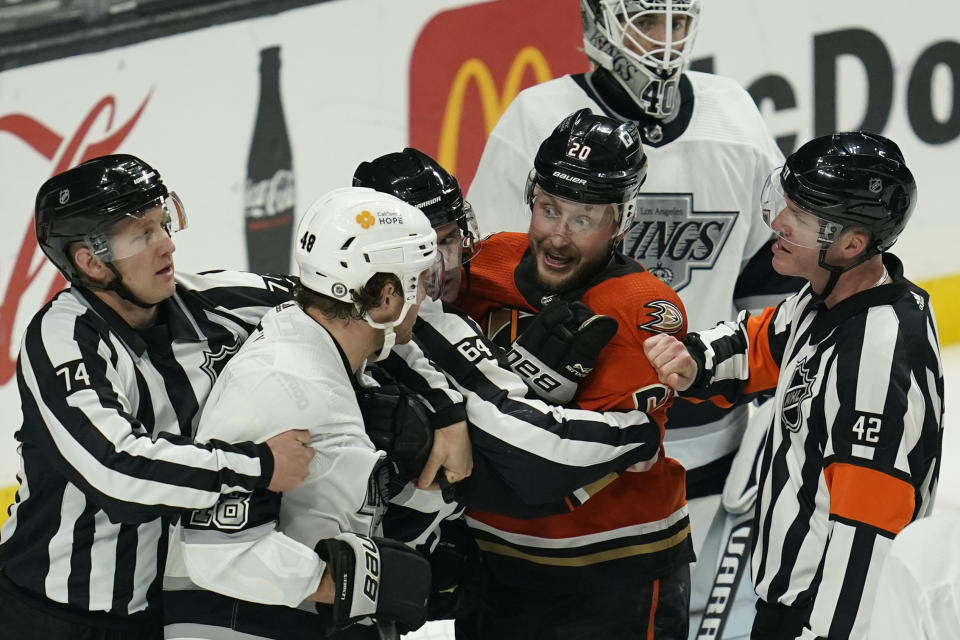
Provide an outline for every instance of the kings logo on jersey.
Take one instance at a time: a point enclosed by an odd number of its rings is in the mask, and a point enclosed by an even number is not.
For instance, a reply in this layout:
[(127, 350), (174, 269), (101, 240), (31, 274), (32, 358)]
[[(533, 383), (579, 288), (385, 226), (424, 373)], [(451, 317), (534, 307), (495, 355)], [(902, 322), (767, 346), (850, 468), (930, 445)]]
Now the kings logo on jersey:
[(640, 261), (650, 272), (677, 291), (682, 289), (690, 282), (692, 269), (712, 269), (735, 224), (739, 212), (699, 212), (694, 210), (693, 194), (648, 194), (639, 195), (635, 220), (624, 240), (624, 252)]

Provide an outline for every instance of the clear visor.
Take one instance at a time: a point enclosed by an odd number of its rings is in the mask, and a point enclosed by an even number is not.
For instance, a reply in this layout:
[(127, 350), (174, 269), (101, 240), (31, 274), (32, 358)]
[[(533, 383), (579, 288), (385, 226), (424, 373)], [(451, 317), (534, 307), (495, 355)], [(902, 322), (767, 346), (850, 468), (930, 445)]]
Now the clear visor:
[(187, 216), (182, 203), (176, 193), (171, 192), (165, 197), (157, 200), (155, 204), (136, 212), (126, 214), (124, 218), (115, 223), (108, 232), (86, 238), (86, 242), (102, 262), (110, 262), (134, 256), (170, 238), (173, 234), (187, 227)]
[(426, 298), (430, 298), (434, 300), (440, 300), (443, 294), (444, 276), (444, 257), (442, 252), (438, 250), (434, 261), (426, 268), (419, 273), (417, 277), (412, 291), (406, 297), (408, 302), (419, 304)]
[(763, 222), (781, 239), (791, 244), (809, 248), (827, 247), (836, 241), (843, 229), (841, 224), (824, 219), (801, 208), (784, 194), (782, 187), (781, 174), (783, 167), (778, 167), (768, 176), (763, 188), (761, 198), (761, 211)]
[(696, 20), (693, 14), (686, 10), (684, 3), (659, 3), (647, 1), (608, 0), (605, 4), (610, 24), (614, 31), (619, 31), (620, 38), (625, 49), (636, 56), (642, 64), (666, 70), (681, 68), (685, 62), (683, 47), (695, 37)]
[(614, 231), (611, 235), (615, 237), (619, 233), (618, 223), (621, 219), (623, 205), (618, 203), (602, 204), (586, 204), (577, 202), (548, 193), (538, 186), (530, 188), (531, 228), (541, 234), (579, 236), (585, 236), (602, 231), (614, 226)]
[(475, 215), (471, 206), (468, 202), (464, 202), (463, 214), (453, 222), (436, 228), (438, 235), (438, 247), (443, 256), (444, 266), (449, 270), (459, 269), (464, 264), (474, 257), (479, 250), (477, 242), (479, 238), (479, 231)]

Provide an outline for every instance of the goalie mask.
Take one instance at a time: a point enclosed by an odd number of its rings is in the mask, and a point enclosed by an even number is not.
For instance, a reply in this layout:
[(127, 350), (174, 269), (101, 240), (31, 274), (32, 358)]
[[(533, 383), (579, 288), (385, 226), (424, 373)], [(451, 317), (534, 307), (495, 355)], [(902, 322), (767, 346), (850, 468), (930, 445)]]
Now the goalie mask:
[(425, 215), (418, 209), (393, 196), (362, 187), (347, 187), (331, 191), (311, 205), (298, 226), (295, 247), (301, 285), (321, 294), (341, 301), (354, 303), (354, 292), (361, 290), (376, 273), (394, 274), (402, 285), (404, 301), (399, 317), (390, 323), (377, 323), (364, 313), (364, 318), (372, 327), (385, 330), (384, 346), (377, 359), (385, 358), (396, 339), (392, 329), (401, 323), (411, 307), (427, 297), (438, 299), (442, 293), (443, 263), (437, 248), (436, 235)]
[(597, 66), (607, 69), (623, 87), (644, 112), (657, 119), (669, 121), (676, 115), (679, 107), (679, 83), (681, 75), (688, 65), (699, 24), (701, 0), (581, 0), (581, 17), (583, 28), (585, 53)]

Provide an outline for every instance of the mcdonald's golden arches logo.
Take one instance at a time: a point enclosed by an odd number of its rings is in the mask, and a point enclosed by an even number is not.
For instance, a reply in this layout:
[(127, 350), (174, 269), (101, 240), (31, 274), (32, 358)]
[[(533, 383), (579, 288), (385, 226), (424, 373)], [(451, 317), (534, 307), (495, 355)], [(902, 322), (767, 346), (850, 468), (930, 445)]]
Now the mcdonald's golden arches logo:
[(505, 110), (522, 88), (521, 81), (527, 68), (532, 70), (537, 83), (553, 78), (547, 59), (538, 48), (528, 45), (520, 50), (511, 63), (502, 87), (499, 91), (488, 65), (478, 58), (470, 58), (462, 64), (455, 75), (448, 94), (440, 135), (437, 161), (452, 173), (457, 173), (457, 154), (464, 103), (468, 86), (472, 80), (479, 91), (485, 135), (490, 133)]
[(589, 65), (582, 51), (582, 34), (578, 0), (498, 0), (470, 5), (438, 13), (423, 28), (414, 47), (410, 65), (410, 145), (429, 154), (458, 178), (462, 188), (466, 191), (475, 171), (487, 136), (516, 95), (526, 87), (549, 80), (556, 75), (586, 71)]

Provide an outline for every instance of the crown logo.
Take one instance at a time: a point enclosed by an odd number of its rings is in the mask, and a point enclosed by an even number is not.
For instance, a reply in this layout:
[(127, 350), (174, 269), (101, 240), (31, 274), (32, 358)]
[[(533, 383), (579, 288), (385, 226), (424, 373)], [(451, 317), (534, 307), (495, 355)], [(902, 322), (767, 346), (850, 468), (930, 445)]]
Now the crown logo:
[(364, 229), (368, 229), (374, 225), (376, 221), (375, 217), (369, 212), (369, 211), (365, 210), (356, 216), (356, 220), (359, 225)]

